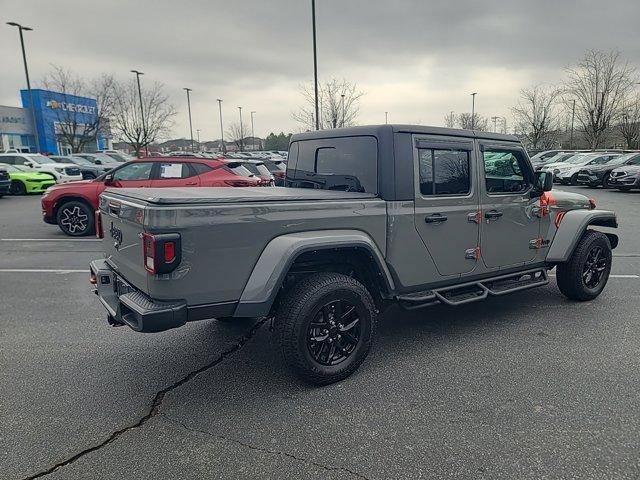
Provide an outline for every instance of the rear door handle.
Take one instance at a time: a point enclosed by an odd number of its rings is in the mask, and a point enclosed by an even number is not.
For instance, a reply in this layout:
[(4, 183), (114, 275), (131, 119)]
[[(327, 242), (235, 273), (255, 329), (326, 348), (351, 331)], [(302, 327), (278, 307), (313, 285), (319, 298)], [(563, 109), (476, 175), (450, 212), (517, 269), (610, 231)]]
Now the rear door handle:
[(503, 216), (503, 212), (501, 212), (496, 210), (493, 210), (485, 212), (485, 218), (488, 219), (495, 219), (499, 218)]
[(429, 215), (425, 218), (425, 222), (428, 223), (441, 223), (447, 221), (448, 217), (439, 213), (434, 213), (436, 214)]

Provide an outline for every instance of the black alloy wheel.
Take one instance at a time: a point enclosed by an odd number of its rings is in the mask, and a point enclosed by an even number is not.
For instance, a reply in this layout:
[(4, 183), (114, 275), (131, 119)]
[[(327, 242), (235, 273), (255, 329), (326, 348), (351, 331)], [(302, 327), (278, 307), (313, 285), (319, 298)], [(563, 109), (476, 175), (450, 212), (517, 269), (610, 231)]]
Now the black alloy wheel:
[(13, 195), (24, 195), (28, 192), (26, 192), (26, 187), (24, 183), (18, 180), (14, 180), (11, 184), (10, 189), (10, 193)]
[(591, 289), (596, 289), (599, 285), (604, 276), (604, 273), (607, 268), (607, 260), (602, 246), (596, 245), (589, 252), (583, 267), (582, 276), (585, 286)]
[(334, 300), (320, 307), (314, 316), (313, 321), (309, 324), (307, 346), (312, 358), (321, 365), (329, 366), (338, 365), (347, 359), (355, 351), (361, 340), (360, 327), (360, 318), (355, 306), (346, 300)]

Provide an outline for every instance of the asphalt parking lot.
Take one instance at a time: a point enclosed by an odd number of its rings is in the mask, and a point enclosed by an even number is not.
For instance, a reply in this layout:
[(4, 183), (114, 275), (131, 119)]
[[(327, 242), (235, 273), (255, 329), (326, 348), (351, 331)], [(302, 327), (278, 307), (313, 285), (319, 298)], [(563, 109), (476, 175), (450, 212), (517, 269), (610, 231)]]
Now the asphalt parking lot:
[(100, 243), (93, 239), (71, 239), (40, 220), (39, 197), (7, 197), (0, 199), (0, 469), (1, 479), (168, 478), (410, 478), (640, 478), (640, 194), (562, 187), (594, 196), (600, 208), (616, 209), (621, 225), (611, 278), (605, 292), (594, 302), (572, 303), (562, 296), (553, 282), (545, 287), (458, 308), (440, 306), (409, 312), (391, 308), (381, 319), (378, 344), (359, 372), (342, 383), (322, 388), (307, 387), (288, 376), (271, 344), (268, 325), (248, 320), (229, 325), (207, 320), (159, 334), (137, 334), (125, 328), (108, 328), (103, 310), (88, 284), (88, 261), (100, 256)]

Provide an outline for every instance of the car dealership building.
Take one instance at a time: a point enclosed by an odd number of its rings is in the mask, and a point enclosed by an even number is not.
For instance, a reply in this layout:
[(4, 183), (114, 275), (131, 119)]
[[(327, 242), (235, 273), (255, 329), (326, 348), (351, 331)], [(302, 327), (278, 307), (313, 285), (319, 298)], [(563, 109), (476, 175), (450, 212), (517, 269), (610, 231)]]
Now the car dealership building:
[[(0, 106), (0, 152), (13, 149), (22, 152), (38, 152), (52, 154), (71, 154), (70, 136), (87, 136), (89, 139), (83, 149), (88, 152), (111, 148), (111, 136), (107, 125), (100, 125), (96, 99), (60, 93), (39, 89), (32, 90), (34, 108), (35, 124), (30, 110), (29, 91), (21, 90), (22, 107)], [(35, 134), (37, 130), (39, 145), (36, 146)]]

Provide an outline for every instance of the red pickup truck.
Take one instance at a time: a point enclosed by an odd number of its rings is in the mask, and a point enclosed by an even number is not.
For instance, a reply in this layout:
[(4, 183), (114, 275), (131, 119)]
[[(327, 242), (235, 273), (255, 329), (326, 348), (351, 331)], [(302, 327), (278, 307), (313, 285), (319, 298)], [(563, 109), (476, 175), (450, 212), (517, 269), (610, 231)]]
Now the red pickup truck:
[(64, 233), (71, 236), (85, 236), (95, 233), (94, 214), (98, 207), (99, 195), (107, 188), (184, 187), (198, 186), (207, 187), (251, 187), (268, 185), (261, 178), (246, 175), (246, 170), (238, 163), (231, 160), (196, 158), (181, 158), (159, 157), (132, 161), (115, 168), (93, 180), (79, 181), (56, 185), (48, 189), (44, 194), (41, 201), (43, 220), (50, 224), (57, 224)]

